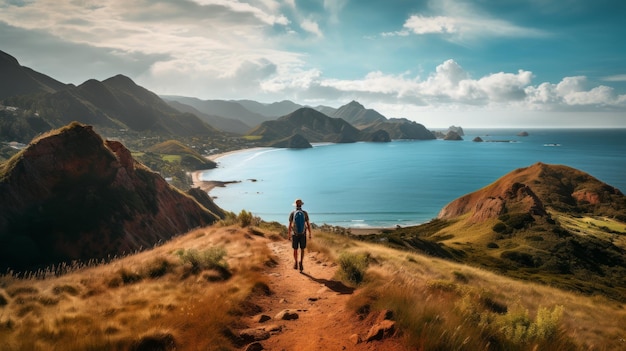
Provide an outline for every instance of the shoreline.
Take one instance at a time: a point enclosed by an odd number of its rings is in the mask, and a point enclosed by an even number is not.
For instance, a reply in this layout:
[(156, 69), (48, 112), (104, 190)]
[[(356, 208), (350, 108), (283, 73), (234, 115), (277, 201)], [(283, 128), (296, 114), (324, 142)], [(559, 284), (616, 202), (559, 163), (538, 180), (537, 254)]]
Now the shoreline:
[[(240, 180), (224, 181), (217, 181), (213, 180), (207, 181), (200, 179), (200, 174), (207, 170), (198, 170), (196, 171), (190, 172), (192, 179), (192, 186), (195, 188), (199, 188), (208, 193), (216, 187), (224, 187), (230, 184), (241, 182)], [(365, 227), (346, 227), (346, 229), (350, 229), (351, 234), (356, 235), (361, 235), (380, 234), (386, 230), (394, 230), (396, 227), (375, 227), (369, 228)], [(257, 149), (264, 149), (260, 147), (248, 148), (219, 153), (207, 156), (206, 158), (216, 163), (219, 158), (242, 152)]]
[[(224, 187), (229, 184), (241, 182), (239, 180), (227, 181), (217, 181), (213, 180), (207, 181), (200, 179), (200, 174), (207, 170), (198, 170), (196, 171), (190, 172), (192, 179), (192, 188), (199, 188), (204, 191), (208, 193), (216, 187)], [(258, 148), (247, 148), (229, 151), (206, 156), (207, 159), (217, 163), (217, 159), (244, 151), (248, 151), (262, 148), (256, 147)]]

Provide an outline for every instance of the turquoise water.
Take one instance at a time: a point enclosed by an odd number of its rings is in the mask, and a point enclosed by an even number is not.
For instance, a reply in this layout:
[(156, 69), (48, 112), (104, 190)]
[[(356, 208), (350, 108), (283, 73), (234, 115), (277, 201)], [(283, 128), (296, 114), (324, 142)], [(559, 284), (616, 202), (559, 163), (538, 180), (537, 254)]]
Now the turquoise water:
[[(602, 181), (626, 191), (626, 129), (558, 130), (527, 130), (530, 136), (522, 137), (516, 135), (520, 130), (497, 130), (471, 129), (465, 131), (464, 141), (396, 141), (386, 143), (320, 144), (311, 149), (298, 150), (265, 148), (241, 151), (218, 159), (218, 169), (202, 172), (202, 180), (241, 181), (222, 188), (216, 188), (209, 193), (221, 208), (237, 213), (244, 209), (265, 220), (285, 223), (296, 197), (302, 198), (313, 222), (319, 225), (324, 223), (346, 227), (385, 227), (413, 225), (426, 222), (436, 217), (440, 209), (456, 198), (484, 187), (517, 168), (526, 167), (538, 162), (566, 165), (586, 172)], [(472, 143), (475, 136), (497, 142)]]

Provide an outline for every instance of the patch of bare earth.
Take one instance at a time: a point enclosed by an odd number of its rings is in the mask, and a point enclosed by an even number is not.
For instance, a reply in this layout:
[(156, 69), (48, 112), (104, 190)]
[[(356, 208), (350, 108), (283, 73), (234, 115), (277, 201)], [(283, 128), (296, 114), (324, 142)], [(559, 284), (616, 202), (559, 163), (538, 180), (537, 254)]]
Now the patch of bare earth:
[[(373, 318), (360, 319), (355, 312), (348, 309), (347, 303), (351, 296), (360, 292), (333, 278), (338, 267), (321, 254), (314, 252), (306, 252), (303, 273), (293, 268), (294, 260), (290, 243), (285, 241), (267, 243), (277, 258), (276, 266), (268, 268), (265, 273), (269, 278), (270, 294), (258, 297), (254, 303), (261, 307), (262, 313), (248, 318), (242, 322), (250, 329), (245, 331), (250, 339), (244, 350), (270, 350), (274, 351), (291, 350), (307, 351), (320, 350), (406, 350), (394, 329), (384, 333), (381, 339), (366, 341), (367, 337), (373, 327), (381, 323)], [(262, 340), (252, 340), (253, 335)]]

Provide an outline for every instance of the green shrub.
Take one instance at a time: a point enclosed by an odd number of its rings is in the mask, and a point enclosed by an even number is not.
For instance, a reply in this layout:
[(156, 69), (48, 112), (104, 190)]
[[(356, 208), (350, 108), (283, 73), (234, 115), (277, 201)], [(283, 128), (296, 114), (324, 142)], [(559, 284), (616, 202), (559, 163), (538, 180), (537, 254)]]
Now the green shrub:
[(213, 269), (217, 270), (221, 273), (230, 275), (228, 269), (228, 265), (224, 258), (226, 251), (223, 247), (212, 247), (203, 251), (199, 251), (195, 249), (180, 250), (176, 253), (184, 264), (190, 264), (192, 273), (196, 274), (203, 270), (209, 269)]
[(242, 227), (246, 227), (252, 224), (253, 217), (252, 213), (245, 210), (243, 210), (239, 213), (238, 217), (238, 220), (240, 224)]
[(498, 317), (495, 322), (495, 324), (508, 341), (518, 344), (526, 344), (531, 342), (546, 341), (552, 340), (558, 335), (560, 319), (563, 313), (563, 306), (555, 306), (552, 310), (545, 308), (539, 308), (534, 322), (530, 319), (527, 310), (519, 309)]
[(362, 282), (365, 276), (365, 272), (368, 266), (369, 262), (369, 254), (342, 253), (339, 258), (339, 267), (338, 274), (340, 275), (341, 279), (353, 284), (358, 285)]

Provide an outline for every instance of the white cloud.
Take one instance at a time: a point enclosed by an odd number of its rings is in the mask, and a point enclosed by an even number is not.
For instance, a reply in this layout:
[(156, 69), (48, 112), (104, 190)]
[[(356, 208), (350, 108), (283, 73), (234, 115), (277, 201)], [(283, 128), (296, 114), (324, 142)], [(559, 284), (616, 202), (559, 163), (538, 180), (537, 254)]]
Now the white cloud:
[(622, 74), (618, 75), (616, 75), (604, 77), (603, 76), (602, 80), (610, 82), (626, 82), (626, 74)]
[(547, 33), (537, 29), (518, 26), (512, 23), (483, 14), (476, 10), (468, 3), (446, 0), (430, 1), (431, 11), (438, 15), (413, 14), (404, 22), (402, 30), (381, 34), (385, 36), (406, 36), (410, 34), (420, 35), (433, 34), (440, 34), (452, 41), (470, 41), (487, 37), (536, 37), (549, 35)]
[(454, 18), (442, 16), (426, 17), (419, 15), (413, 15), (405, 22), (404, 27), (408, 29), (415, 34), (442, 33), (456, 33), (460, 31), (460, 21)]
[(313, 20), (309, 19), (303, 19), (300, 24), (301, 28), (310, 33), (320, 38), (323, 37), (323, 34), (319, 27), (318, 23)]
[(564, 109), (586, 107), (593, 107), (626, 108), (626, 95), (618, 95), (613, 88), (605, 86), (598, 86), (587, 89), (587, 78), (583, 76), (577, 76), (575, 77), (565, 77), (557, 84), (543, 83), (536, 87), (530, 86), (526, 87), (527, 99), (528, 103), (536, 107), (540, 105), (547, 109)]
[(320, 71), (294, 76), (294, 80), (275, 77), (261, 85), (273, 93), (281, 93), (288, 96), (296, 96), (295, 91), (300, 99), (305, 99), (307, 94), (316, 99), (322, 94), (327, 94), (327, 99), (334, 96), (337, 100), (352, 98), (372, 104), (406, 104), (418, 106), (428, 106), (434, 109), (444, 109), (455, 110), (470, 106), (491, 109), (543, 110), (548, 111), (565, 110), (583, 107), (608, 107), (620, 109), (626, 108), (626, 95), (617, 96), (612, 88), (604, 86), (586, 88), (586, 77), (567, 77), (557, 84), (546, 83), (532, 84), (533, 75), (531, 71), (519, 70), (515, 73), (497, 72), (473, 79), (455, 60), (448, 60), (437, 66), (436, 70), (424, 79), (413, 76), (408, 72), (396, 75), (375, 71), (368, 74), (361, 79), (344, 80), (324, 77)]

